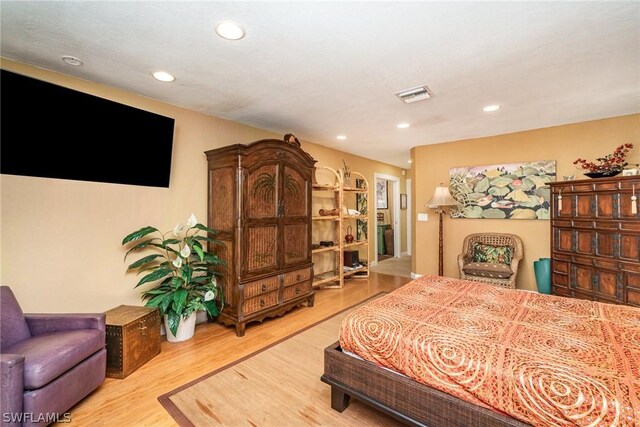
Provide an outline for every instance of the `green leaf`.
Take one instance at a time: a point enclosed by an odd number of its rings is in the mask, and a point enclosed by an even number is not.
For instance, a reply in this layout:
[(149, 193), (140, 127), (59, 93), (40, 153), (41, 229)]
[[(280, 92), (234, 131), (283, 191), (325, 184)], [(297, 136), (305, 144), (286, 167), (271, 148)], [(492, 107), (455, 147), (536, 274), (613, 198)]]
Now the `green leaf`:
[(200, 230), (205, 231), (211, 234), (216, 234), (217, 232), (213, 229), (207, 227), (200, 223), (198, 223), (192, 228), (196, 228)]
[(153, 246), (159, 246), (158, 244), (154, 244), (152, 243), (156, 240), (160, 240), (158, 238), (154, 238), (146, 240), (140, 242), (131, 248), (126, 252), (125, 257), (125, 261), (130, 252), (138, 250), (150, 245)]
[(178, 244), (180, 243), (180, 240), (176, 239), (167, 239), (162, 242), (163, 245)]
[(219, 314), (219, 310), (215, 302), (215, 300), (210, 300), (212, 301), (205, 301), (203, 304), (208, 314), (212, 317), (217, 317)]
[(146, 226), (128, 235), (123, 239), (122, 244), (123, 245), (124, 245), (129, 242), (139, 239), (153, 232), (154, 232), (159, 230), (153, 227), (147, 226)]
[(185, 306), (188, 294), (187, 290), (183, 288), (180, 288), (173, 293), (173, 300), (172, 307), (175, 312), (181, 315)]
[(128, 270), (129, 269), (137, 268), (154, 260), (159, 257), (163, 256), (159, 254), (154, 254), (142, 258), (128, 266)]
[(181, 315), (175, 312), (171, 311), (171, 312), (166, 313), (167, 317), (167, 322), (169, 326), (169, 328), (174, 336), (177, 334), (177, 329), (179, 325), (181, 319)]
[(161, 268), (143, 277), (138, 283), (135, 287), (137, 287), (145, 283), (152, 282), (160, 279), (168, 275), (169, 274), (171, 274), (171, 270), (165, 268)]
[(201, 246), (202, 245), (197, 244), (197, 242), (194, 242), (194, 244), (192, 247), (194, 250), (198, 255), (201, 261), (205, 260), (204, 259), (204, 252)]
[(175, 276), (171, 278), (170, 283), (171, 285), (175, 287), (178, 286), (182, 286), (185, 282), (185, 281), (182, 277), (176, 276)]

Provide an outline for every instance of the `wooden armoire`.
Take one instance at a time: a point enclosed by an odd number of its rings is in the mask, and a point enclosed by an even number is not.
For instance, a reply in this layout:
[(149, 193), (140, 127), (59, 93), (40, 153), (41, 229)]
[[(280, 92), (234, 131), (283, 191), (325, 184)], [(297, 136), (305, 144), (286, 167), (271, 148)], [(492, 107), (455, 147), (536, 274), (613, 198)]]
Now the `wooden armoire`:
[(551, 248), (552, 294), (606, 302), (640, 306), (640, 215), (633, 212), (633, 194), (640, 200), (640, 176), (629, 176), (549, 183), (552, 191)]
[(226, 264), (220, 268), (220, 280), (226, 304), (217, 320), (227, 325), (235, 325), (237, 336), (243, 336), (247, 323), (283, 314), (296, 306), (306, 302), (307, 306), (314, 306), (314, 293), (312, 289), (313, 271), (311, 247), (311, 193), (312, 177), (315, 160), (297, 145), (280, 140), (266, 139), (247, 144), (240, 144), (207, 151), (208, 169), (208, 225), (217, 231), (215, 238), (222, 243), (209, 245), (209, 250), (217, 254)]

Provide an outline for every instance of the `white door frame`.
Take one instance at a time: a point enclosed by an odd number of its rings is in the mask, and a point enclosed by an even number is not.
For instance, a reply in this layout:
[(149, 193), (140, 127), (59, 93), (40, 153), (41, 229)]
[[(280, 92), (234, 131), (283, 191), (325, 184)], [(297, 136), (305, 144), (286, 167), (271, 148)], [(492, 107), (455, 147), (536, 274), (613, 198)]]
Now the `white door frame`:
[(411, 193), (412, 181), (409, 177), (405, 182), (406, 190), (407, 203), (406, 210), (406, 233), (407, 251), (407, 255), (411, 256), (412, 240), (412, 234), (411, 236), (412, 228), (412, 212)]
[(377, 200), (375, 190), (378, 179), (383, 179), (392, 182), (393, 194), (393, 216), (394, 224), (393, 222), (394, 236), (394, 257), (400, 257), (400, 241), (402, 230), (401, 231), (400, 212), (400, 177), (378, 173), (374, 173), (374, 193), (373, 193), (375, 209), (374, 220), (374, 228), (373, 232), (374, 236), (375, 261), (376, 265), (378, 261), (378, 256), (377, 249), (378, 245), (377, 232)]

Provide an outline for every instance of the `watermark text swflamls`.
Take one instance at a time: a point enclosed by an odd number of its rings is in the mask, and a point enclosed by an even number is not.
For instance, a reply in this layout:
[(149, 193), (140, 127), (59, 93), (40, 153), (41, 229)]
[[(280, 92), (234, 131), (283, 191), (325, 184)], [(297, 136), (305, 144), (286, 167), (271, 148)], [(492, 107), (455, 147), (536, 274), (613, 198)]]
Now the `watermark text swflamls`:
[(71, 413), (37, 413), (25, 412), (23, 413), (2, 413), (2, 423), (45, 423), (49, 424), (54, 422), (59, 423), (71, 423)]

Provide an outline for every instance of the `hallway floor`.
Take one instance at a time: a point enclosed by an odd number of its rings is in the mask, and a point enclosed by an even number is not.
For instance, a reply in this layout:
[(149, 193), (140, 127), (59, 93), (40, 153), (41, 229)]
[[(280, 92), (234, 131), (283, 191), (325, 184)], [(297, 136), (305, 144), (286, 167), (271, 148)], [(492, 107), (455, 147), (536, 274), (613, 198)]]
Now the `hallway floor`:
[(377, 265), (371, 267), (370, 271), (378, 273), (396, 276), (411, 278), (411, 265), (412, 257), (408, 255), (404, 255), (399, 258), (391, 258), (379, 261)]

